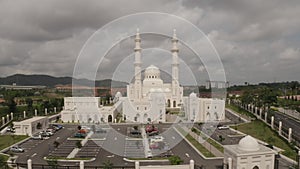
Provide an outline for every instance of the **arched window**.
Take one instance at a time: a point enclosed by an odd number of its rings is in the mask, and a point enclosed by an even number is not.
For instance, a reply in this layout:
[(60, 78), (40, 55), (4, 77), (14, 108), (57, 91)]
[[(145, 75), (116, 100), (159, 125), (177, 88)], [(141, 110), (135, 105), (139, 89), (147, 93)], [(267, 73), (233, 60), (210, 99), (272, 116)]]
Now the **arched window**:
[(260, 169), (258, 168), (260, 167), (257, 166), (253, 167), (253, 169)]
[(173, 107), (176, 107), (176, 101), (173, 101)]
[(112, 115), (109, 115), (108, 118), (108, 122), (112, 122)]

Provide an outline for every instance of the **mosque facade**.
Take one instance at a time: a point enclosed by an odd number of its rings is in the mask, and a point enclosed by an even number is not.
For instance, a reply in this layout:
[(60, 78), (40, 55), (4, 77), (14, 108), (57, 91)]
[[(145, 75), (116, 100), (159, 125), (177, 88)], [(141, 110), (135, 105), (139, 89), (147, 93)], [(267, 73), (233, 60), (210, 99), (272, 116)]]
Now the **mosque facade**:
[[(81, 98), (73, 99), (67, 98), (68, 103), (64, 104), (77, 105), (76, 110), (72, 106), (62, 112), (62, 121), (68, 121), (81, 120), (85, 122), (89, 121), (96, 122), (115, 122), (117, 112), (121, 114), (124, 121), (128, 122), (147, 123), (167, 122), (166, 111), (169, 110), (183, 111), (183, 119), (190, 122), (219, 121), (225, 120), (225, 101), (221, 99), (205, 98), (200, 98), (194, 93), (192, 93), (188, 96), (183, 96), (183, 87), (180, 86), (179, 79), (178, 40), (175, 29), (171, 40), (172, 44), (171, 52), (172, 54), (172, 63), (170, 63), (172, 68), (172, 81), (166, 84), (162, 79), (160, 69), (152, 64), (143, 71), (142, 68), (142, 57), (141, 38), (138, 30), (134, 40), (135, 41), (134, 56), (134, 81), (127, 85), (127, 96), (123, 97), (121, 93), (117, 92), (114, 98), (114, 105), (109, 108), (104, 112), (104, 108), (97, 104), (98, 108), (91, 110), (84, 110), (89, 109), (88, 106), (79, 106), (79, 104), (68, 102), (82, 100)], [(90, 99), (93, 103), (96, 100)], [(91, 112), (87, 117), (87, 112)], [(91, 103), (84, 103), (88, 105)], [(86, 97), (85, 100), (89, 100)], [(74, 115), (75, 112), (78, 115)]]

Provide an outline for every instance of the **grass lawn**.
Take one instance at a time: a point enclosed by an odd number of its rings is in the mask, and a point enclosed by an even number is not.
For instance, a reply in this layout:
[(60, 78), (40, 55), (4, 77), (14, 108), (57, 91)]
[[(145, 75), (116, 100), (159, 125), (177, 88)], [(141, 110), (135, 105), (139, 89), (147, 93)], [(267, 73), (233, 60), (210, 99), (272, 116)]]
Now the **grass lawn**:
[(199, 135), (205, 140), (221, 152), (222, 152), (223, 154), (224, 150), (223, 146), (219, 144), (214, 140), (210, 138), (206, 138), (208, 137), (206, 136), (201, 132), (197, 129), (196, 128), (192, 128), (192, 131), (198, 135)]
[[(9, 157), (8, 155), (0, 154), (0, 159), (3, 159), (3, 161), (7, 161)], [(0, 167), (1, 169), (1, 165)]]
[(187, 140), (201, 152), (205, 157), (215, 157), (215, 155), (213, 154), (201, 144), (196, 140), (189, 134), (188, 134), (180, 127), (176, 127), (176, 128), (182, 135), (186, 137)]
[(236, 113), (240, 113), (239, 114), (247, 116), (251, 118), (256, 118), (256, 116), (249, 112), (237, 106), (231, 104), (231, 105), (226, 104), (226, 108), (228, 108), (236, 112)]
[(237, 129), (242, 132), (252, 136), (258, 139), (280, 148), (284, 150), (285, 150), (282, 154), (294, 160), (296, 159), (297, 154), (292, 148), (288, 142), (280, 137), (277, 132), (274, 131), (268, 126), (263, 122), (259, 120), (256, 120), (249, 123), (242, 124), (237, 126)]
[(0, 150), (1, 150), (14, 144), (28, 137), (29, 136), (21, 135), (0, 135)]

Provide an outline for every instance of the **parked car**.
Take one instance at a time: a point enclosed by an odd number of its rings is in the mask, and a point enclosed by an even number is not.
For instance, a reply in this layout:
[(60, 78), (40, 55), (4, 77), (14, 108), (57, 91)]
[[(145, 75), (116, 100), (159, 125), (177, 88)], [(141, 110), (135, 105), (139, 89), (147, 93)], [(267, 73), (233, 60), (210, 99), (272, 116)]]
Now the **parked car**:
[(24, 152), (24, 149), (18, 146), (12, 146), (10, 149), (10, 151), (19, 153)]
[(53, 128), (54, 127), (58, 130), (62, 129), (64, 127), (61, 125), (57, 124), (53, 124)]
[(163, 136), (154, 136), (154, 137), (150, 139), (150, 143), (155, 142), (163, 142), (164, 140)]
[(33, 140), (42, 140), (43, 138), (40, 134), (36, 134), (31, 137)]
[(46, 132), (50, 132), (55, 133), (56, 130), (52, 128), (48, 128), (47, 127)]
[(225, 130), (230, 128), (227, 126), (218, 126), (217, 128), (220, 130)]
[(131, 133), (129, 134), (134, 135), (141, 135), (141, 132), (138, 130), (133, 130), (129, 132)]
[(6, 132), (10, 132), (14, 133), (15, 131), (15, 129), (11, 127), (8, 127), (6, 130)]
[(101, 128), (96, 128), (95, 131), (95, 133), (106, 133), (107, 131)]
[(75, 133), (74, 136), (76, 138), (85, 138), (86, 136), (86, 134), (84, 133)]
[(154, 136), (159, 134), (159, 133), (158, 129), (157, 131), (153, 131), (149, 133), (147, 133), (149, 137), (150, 136)]
[(42, 137), (50, 137), (51, 135), (51, 134), (45, 131), (43, 131), (39, 133)]

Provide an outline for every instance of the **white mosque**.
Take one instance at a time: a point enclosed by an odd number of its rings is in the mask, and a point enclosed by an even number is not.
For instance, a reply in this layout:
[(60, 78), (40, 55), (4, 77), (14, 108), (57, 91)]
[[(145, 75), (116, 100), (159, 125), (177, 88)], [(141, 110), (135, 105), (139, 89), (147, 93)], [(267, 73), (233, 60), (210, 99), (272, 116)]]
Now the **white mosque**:
[[(121, 114), (124, 121), (128, 122), (147, 123), (167, 122), (166, 110), (175, 110), (177, 111), (184, 110), (183, 120), (193, 122), (216, 121), (221, 121), (225, 120), (225, 101), (220, 99), (206, 98), (200, 98), (194, 93), (192, 93), (188, 96), (183, 96), (183, 87), (180, 86), (179, 79), (178, 41), (175, 29), (172, 38), (172, 47), (171, 51), (172, 55), (172, 83), (164, 83), (161, 77), (159, 68), (153, 65), (151, 65), (145, 69), (143, 77), (142, 74), (142, 56), (141, 39), (138, 29), (135, 38), (135, 46), (134, 50), (135, 54), (134, 69), (135, 70), (134, 81), (127, 86), (127, 96), (123, 97), (121, 93), (117, 92), (114, 98), (114, 106), (101, 106), (97, 97), (90, 98), (82, 97), (73, 97), (65, 98), (65, 108), (62, 112), (62, 120), (68, 122), (74, 121), (85, 122), (93, 122), (97, 123), (106, 122), (115, 122), (117, 114)], [(94, 108), (89, 108), (92, 104)]]

